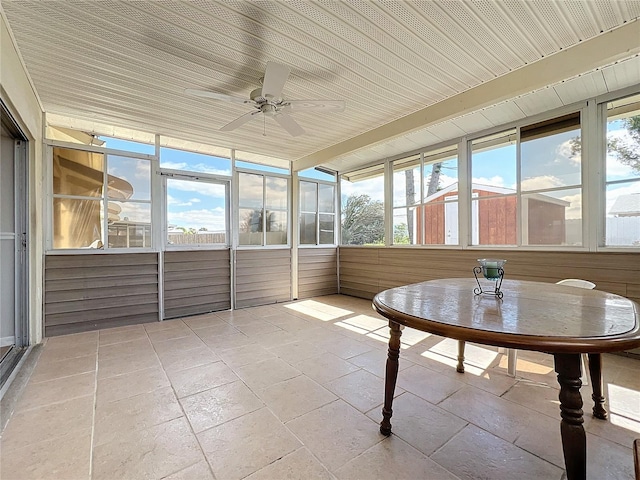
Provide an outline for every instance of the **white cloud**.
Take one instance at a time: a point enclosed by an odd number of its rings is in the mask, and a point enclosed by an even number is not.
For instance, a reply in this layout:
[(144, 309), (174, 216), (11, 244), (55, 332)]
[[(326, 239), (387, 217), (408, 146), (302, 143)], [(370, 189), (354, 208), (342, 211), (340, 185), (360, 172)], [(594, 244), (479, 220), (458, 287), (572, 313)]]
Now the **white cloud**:
[(221, 169), (212, 167), (204, 163), (191, 164), (184, 162), (161, 161), (161, 168), (166, 169), (177, 170), (181, 170), (190, 172), (205, 173), (216, 175), (220, 175), (229, 176), (231, 173), (229, 169)]
[(193, 210), (182, 212), (168, 212), (168, 223), (177, 227), (194, 228), (198, 230), (203, 227), (210, 231), (224, 231), (226, 227), (225, 218), (225, 213), (223, 208), (217, 208), (213, 209), (207, 209)]
[(564, 184), (560, 179), (552, 175), (540, 175), (542, 176), (533, 177), (525, 179), (521, 182), (521, 186), (522, 190), (527, 191), (537, 190), (557, 187), (559, 186), (563, 186)]
[(383, 177), (377, 177), (357, 182), (341, 181), (341, 195), (344, 197), (348, 197), (354, 194), (360, 195), (364, 194), (369, 195), (372, 200), (383, 201), (384, 199), (384, 181)]
[(581, 154), (579, 153), (573, 154), (571, 144), (571, 139), (570, 139), (563, 142), (556, 147), (556, 157), (554, 163), (564, 164), (568, 162), (572, 163), (575, 165), (581, 165)]
[(565, 219), (582, 219), (582, 202), (581, 204), (582, 196), (579, 192), (577, 194), (560, 197), (563, 200), (571, 204), (565, 209)]
[[(606, 172), (608, 178), (616, 177), (616, 179), (629, 178), (633, 178), (638, 177), (630, 166), (624, 164), (619, 161), (616, 155), (608, 152), (606, 159)], [(608, 141), (615, 140), (613, 139), (621, 140), (625, 142), (629, 142), (633, 141), (632, 137), (629, 134), (628, 130), (624, 129), (609, 131), (607, 137)]]
[(484, 177), (474, 177), (472, 180), (473, 183), (482, 185), (500, 187), (505, 187), (505, 182), (503, 177), (497, 175), (490, 178)]

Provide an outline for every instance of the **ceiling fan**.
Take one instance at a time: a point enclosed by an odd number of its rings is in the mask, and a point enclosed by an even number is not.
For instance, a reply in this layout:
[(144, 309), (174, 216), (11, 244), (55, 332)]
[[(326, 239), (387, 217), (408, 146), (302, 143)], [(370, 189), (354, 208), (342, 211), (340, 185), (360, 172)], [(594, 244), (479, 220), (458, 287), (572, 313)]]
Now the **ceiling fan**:
[(261, 113), (266, 117), (271, 117), (291, 135), (295, 137), (304, 134), (304, 130), (289, 113), (305, 110), (319, 112), (342, 112), (345, 108), (345, 102), (341, 100), (286, 100), (281, 97), (282, 91), (290, 73), (290, 67), (270, 61), (266, 65), (265, 75), (261, 80), (262, 86), (253, 90), (249, 95), (249, 99), (206, 90), (186, 89), (185, 93), (189, 95), (215, 99), (235, 103), (251, 105), (256, 111), (250, 111), (220, 128), (220, 131), (231, 131), (243, 125)]

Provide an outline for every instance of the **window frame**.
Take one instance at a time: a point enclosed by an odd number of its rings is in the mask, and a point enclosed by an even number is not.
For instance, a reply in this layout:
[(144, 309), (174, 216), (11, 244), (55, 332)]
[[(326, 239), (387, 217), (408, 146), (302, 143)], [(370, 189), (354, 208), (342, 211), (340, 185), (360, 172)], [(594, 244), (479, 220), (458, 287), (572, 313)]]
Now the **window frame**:
[[(339, 244), (337, 243), (338, 227), (335, 222), (338, 216), (339, 206), (337, 200), (337, 196), (338, 192), (337, 183), (326, 180), (314, 179), (306, 177), (298, 177), (298, 192), (302, 192), (301, 185), (302, 182), (312, 183), (317, 185), (316, 192), (316, 207), (315, 212), (307, 211), (302, 211), (302, 195), (298, 193), (298, 248), (315, 248), (317, 247), (324, 248), (336, 247)], [(315, 244), (308, 243), (302, 244), (301, 239), (300, 217), (305, 213), (314, 213), (316, 216), (316, 240)], [(333, 234), (333, 243), (320, 243), (320, 214), (326, 215), (333, 214), (333, 223), (334, 227)], [(333, 187), (333, 199), (334, 211), (330, 213), (328, 212), (320, 212), (319, 189), (320, 184), (331, 186)]]
[[(46, 187), (47, 215), (45, 226), (45, 255), (52, 255), (100, 254), (145, 253), (157, 251), (155, 230), (157, 227), (153, 225), (153, 216), (155, 199), (154, 190), (154, 176), (158, 166), (158, 158), (154, 155), (106, 148), (98, 146), (75, 143), (51, 139), (45, 139), (46, 152), (47, 160), (45, 164)], [(103, 185), (106, 186), (108, 175), (108, 156), (116, 156), (149, 161), (150, 170), (149, 187), (149, 200), (128, 200), (123, 203), (140, 203), (149, 204), (150, 212), (150, 245), (142, 247), (108, 247), (108, 201), (121, 201), (109, 198), (107, 189), (103, 187), (102, 195), (98, 197), (91, 197), (62, 194), (55, 194), (53, 188), (53, 148), (60, 148), (86, 152), (104, 154)], [(87, 199), (101, 202), (103, 244), (103, 248), (54, 248), (53, 241), (54, 233), (53, 204), (55, 198)]]

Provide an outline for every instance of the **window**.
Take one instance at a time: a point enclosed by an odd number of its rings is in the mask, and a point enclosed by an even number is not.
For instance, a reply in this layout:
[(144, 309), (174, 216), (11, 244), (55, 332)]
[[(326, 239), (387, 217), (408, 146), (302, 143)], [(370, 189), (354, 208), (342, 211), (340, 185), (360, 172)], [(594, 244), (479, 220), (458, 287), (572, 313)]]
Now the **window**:
[(239, 245), (288, 245), (288, 180), (284, 178), (260, 174), (239, 172), (238, 177), (239, 201)]
[(313, 245), (326, 245), (335, 243), (334, 227), (335, 223), (335, 185), (300, 180), (300, 244)]
[(228, 232), (227, 211), (228, 183), (201, 180), (199, 181), (187, 179), (167, 178), (166, 183), (167, 239), (167, 245), (183, 246), (188, 245), (210, 246), (215, 245), (224, 246), (228, 245)]
[(150, 161), (146, 159), (54, 147), (53, 152), (53, 249), (88, 248), (151, 248), (151, 170)]
[(393, 162), (393, 244), (432, 245), (441, 245), (450, 244), (455, 245), (459, 244), (458, 227), (457, 175), (458, 167), (457, 146), (450, 146), (420, 154), (416, 154)]
[(353, 172), (341, 176), (341, 211), (342, 245), (381, 245), (385, 243), (384, 198), (384, 165), (378, 165)]
[(205, 173), (214, 175), (231, 176), (231, 159), (220, 157), (163, 147), (160, 150), (160, 167), (164, 169), (177, 170)]
[(607, 103), (606, 166), (605, 246), (640, 246), (640, 94)]
[(519, 142), (514, 129), (472, 141), (472, 177), (471, 240), (473, 245), (565, 245), (582, 246), (582, 192), (580, 142), (580, 114), (576, 113), (523, 127), (519, 130)]

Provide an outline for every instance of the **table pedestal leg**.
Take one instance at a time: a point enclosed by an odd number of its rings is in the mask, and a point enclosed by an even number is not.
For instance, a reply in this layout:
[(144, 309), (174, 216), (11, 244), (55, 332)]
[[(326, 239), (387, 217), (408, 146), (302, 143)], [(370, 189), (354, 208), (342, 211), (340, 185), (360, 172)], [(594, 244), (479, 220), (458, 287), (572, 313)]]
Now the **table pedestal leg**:
[(401, 325), (389, 320), (390, 334), (388, 354), (388, 358), (386, 364), (385, 391), (384, 404), (382, 411), (383, 417), (380, 428), (380, 432), (388, 437), (391, 433), (391, 426), (390, 419), (392, 415), (392, 405), (398, 371), (398, 363), (400, 348)]
[(567, 476), (567, 480), (586, 480), (586, 437), (583, 425), (583, 403), (580, 393), (581, 381), (580, 354), (554, 354), (555, 371), (558, 375), (558, 381), (560, 385), (560, 392), (559, 396), (561, 415), (561, 435)]
[(604, 407), (605, 399), (603, 395), (602, 363), (601, 354), (588, 354), (588, 361), (590, 377), (593, 391), (592, 398), (594, 402), (593, 413), (594, 417), (605, 420), (607, 417), (607, 412)]
[(465, 341), (459, 340), (458, 343), (458, 355), (457, 359), (458, 363), (457, 364), (456, 371), (460, 373), (464, 373), (464, 361)]

